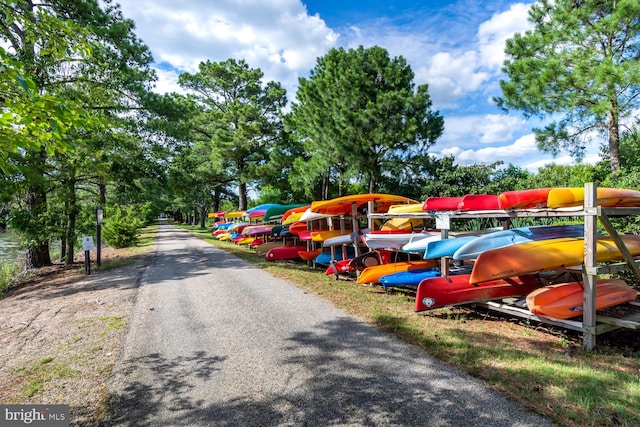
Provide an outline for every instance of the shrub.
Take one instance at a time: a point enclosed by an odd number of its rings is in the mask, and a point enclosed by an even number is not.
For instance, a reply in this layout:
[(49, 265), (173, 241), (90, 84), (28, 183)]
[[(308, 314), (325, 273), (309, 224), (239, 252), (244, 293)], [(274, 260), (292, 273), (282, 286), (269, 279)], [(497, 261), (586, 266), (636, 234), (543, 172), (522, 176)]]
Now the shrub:
[(118, 206), (110, 209), (110, 214), (105, 219), (103, 225), (103, 236), (106, 242), (113, 248), (122, 248), (135, 246), (139, 239), (140, 229), (144, 226), (144, 222), (139, 217), (133, 209), (125, 209)]

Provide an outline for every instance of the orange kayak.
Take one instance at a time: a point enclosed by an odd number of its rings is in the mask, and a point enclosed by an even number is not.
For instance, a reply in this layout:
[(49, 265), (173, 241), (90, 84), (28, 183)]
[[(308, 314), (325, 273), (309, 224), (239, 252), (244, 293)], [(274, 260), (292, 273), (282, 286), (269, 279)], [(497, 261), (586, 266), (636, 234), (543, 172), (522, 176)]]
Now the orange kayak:
[(405, 271), (435, 267), (439, 264), (434, 260), (423, 260), (421, 261), (415, 261), (397, 262), (372, 266), (364, 269), (358, 277), (356, 282), (357, 284), (378, 283), (380, 277), (394, 273)]
[[(584, 291), (582, 282), (566, 283), (546, 286), (535, 290), (528, 294), (526, 298), (528, 308), (532, 313), (560, 319), (566, 319), (578, 316), (583, 314)], [(596, 298), (595, 305), (598, 310), (635, 300), (639, 292), (629, 287), (623, 280), (613, 279), (611, 280), (599, 280), (596, 285)]]

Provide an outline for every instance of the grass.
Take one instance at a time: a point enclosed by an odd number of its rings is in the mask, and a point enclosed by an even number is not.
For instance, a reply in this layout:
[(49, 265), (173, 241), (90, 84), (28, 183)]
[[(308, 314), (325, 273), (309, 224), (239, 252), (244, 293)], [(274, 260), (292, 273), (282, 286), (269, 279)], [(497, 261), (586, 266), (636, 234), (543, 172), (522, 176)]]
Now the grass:
[(414, 299), (412, 295), (400, 292), (388, 292), (379, 287), (357, 286), (354, 281), (344, 279), (336, 280), (320, 271), (299, 263), (271, 263), (247, 248), (213, 239), (208, 229), (175, 224), (180, 227), (222, 249), (260, 266), (275, 275), (287, 279), (297, 286), (314, 293), (353, 315), (363, 319), (440, 359), (483, 380), (491, 387), (502, 392), (532, 410), (548, 417), (558, 424), (568, 426), (625, 426), (640, 425), (640, 354), (630, 350), (624, 355), (618, 350), (599, 345), (594, 352), (583, 351), (580, 336), (574, 332), (547, 328), (534, 322), (506, 317), (480, 308), (456, 307), (444, 308), (420, 314), (413, 312)]

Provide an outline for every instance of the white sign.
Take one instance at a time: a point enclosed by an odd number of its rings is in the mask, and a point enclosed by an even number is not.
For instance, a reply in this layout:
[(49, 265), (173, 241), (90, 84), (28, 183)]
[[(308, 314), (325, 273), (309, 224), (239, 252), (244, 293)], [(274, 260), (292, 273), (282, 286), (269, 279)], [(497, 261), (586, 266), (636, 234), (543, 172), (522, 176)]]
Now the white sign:
[(93, 249), (94, 245), (92, 236), (83, 236), (82, 239), (83, 250), (85, 251), (89, 251)]
[(436, 213), (435, 220), (436, 218), (436, 228), (438, 229), (445, 230), (449, 230), (450, 228), (450, 215), (447, 213)]

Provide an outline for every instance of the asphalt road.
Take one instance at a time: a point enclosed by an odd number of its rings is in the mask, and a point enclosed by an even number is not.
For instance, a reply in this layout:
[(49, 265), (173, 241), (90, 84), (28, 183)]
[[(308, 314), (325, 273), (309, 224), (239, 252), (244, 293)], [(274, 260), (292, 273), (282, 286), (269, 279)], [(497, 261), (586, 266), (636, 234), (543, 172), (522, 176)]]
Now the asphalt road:
[(159, 230), (156, 253), (151, 259), (142, 280), (132, 315), (121, 362), (117, 366), (109, 387), (110, 405), (106, 425), (145, 426), (549, 426), (549, 421), (533, 414), (486, 388), (476, 380), (365, 324), (317, 297), (267, 273), (170, 225), (162, 224)]

